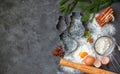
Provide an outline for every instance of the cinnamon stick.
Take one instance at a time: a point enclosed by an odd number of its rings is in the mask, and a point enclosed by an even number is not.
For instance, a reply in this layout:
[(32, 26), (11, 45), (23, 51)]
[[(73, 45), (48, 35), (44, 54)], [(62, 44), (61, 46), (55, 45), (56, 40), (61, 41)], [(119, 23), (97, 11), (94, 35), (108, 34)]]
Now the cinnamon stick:
[(101, 26), (105, 26), (103, 25), (105, 24), (112, 20), (112, 16), (108, 16), (107, 18), (108, 20), (105, 19), (101, 24), (100, 22)]
[[(107, 7), (104, 11), (103, 9), (103, 13), (102, 11), (96, 18), (97, 23), (102, 27), (103, 26), (107, 23), (112, 20), (112, 16), (108, 16), (111, 15), (113, 15), (113, 9), (111, 7)], [(107, 19), (108, 19), (108, 20), (107, 21)]]
[(107, 15), (112, 14), (113, 14), (113, 10), (111, 9), (109, 10), (108, 11), (102, 18), (100, 18), (101, 21), (105, 19), (107, 16)]
[(103, 17), (104, 15), (111, 7), (108, 7), (100, 13), (96, 18), (98, 18), (98, 19)]

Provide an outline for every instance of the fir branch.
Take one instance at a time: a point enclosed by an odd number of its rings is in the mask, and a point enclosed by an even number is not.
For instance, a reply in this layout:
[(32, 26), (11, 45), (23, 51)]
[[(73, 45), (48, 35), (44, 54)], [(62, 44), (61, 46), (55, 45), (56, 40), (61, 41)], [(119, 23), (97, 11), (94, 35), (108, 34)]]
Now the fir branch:
[(64, 2), (62, 6), (62, 3), (60, 7), (60, 12), (66, 14), (70, 14), (76, 6), (78, 2), (78, 0), (69, 0), (71, 1)]
[(59, 6), (60, 4), (61, 6), (65, 4), (68, 0), (62, 0), (59, 2)]
[(78, 1), (77, 8), (84, 9), (84, 10), (87, 9), (88, 5), (87, 7), (84, 3), (83, 5), (83, 2), (79, 2)]
[(87, 11), (86, 10), (83, 14), (82, 18), (81, 16), (81, 21), (83, 21), (84, 22), (89, 20), (89, 18), (88, 18), (90, 13)]
[[(69, 14), (75, 9), (73, 8), (77, 8), (76, 7), (84, 10), (84, 12), (81, 20), (84, 21), (88, 21), (90, 15), (92, 12), (93, 14), (92, 19), (89, 20), (90, 21), (92, 21), (95, 16), (95, 12), (96, 13), (102, 9), (110, 5), (111, 3), (112, 5), (113, 0), (61, 0), (59, 4), (60, 4), (60, 12), (65, 14)], [(88, 5), (85, 5), (85, 3), (88, 3)]]
[[(99, 6), (99, 10), (101, 10), (106, 7), (113, 3), (113, 0), (106, 0), (108, 1), (104, 0), (101, 4), (103, 4)], [(107, 2), (104, 2), (105, 1)]]

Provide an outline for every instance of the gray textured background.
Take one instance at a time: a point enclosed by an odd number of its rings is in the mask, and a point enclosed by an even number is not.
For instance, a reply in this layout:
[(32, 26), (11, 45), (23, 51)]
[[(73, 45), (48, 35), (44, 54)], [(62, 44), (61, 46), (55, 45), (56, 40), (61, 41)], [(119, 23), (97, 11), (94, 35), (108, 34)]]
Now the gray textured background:
[[(53, 57), (53, 54), (52, 56), (51, 51), (57, 46), (55, 45), (59, 45), (59, 33), (56, 29), (56, 26), (58, 19), (57, 19), (59, 15), (58, 11), (58, 7), (57, 3), (59, 0), (15, 0), (0, 0), (0, 74), (57, 74), (55, 73), (59, 70), (58, 66), (59, 58)], [(116, 37), (118, 42), (120, 41), (120, 35), (115, 35), (115, 39)], [(118, 27), (119, 24), (120, 23), (115, 21), (116, 27), (118, 30), (120, 27), (120, 26)], [(118, 3), (117, 10), (120, 11), (120, 9), (119, 4)], [(119, 12), (118, 15), (115, 16), (118, 17), (117, 21), (119, 21), (119, 16), (120, 18)], [(116, 32), (119, 33), (119, 31)]]
[(0, 74), (56, 74), (58, 64), (55, 62), (58, 62), (56, 57), (53, 57), (52, 53), (51, 55), (51, 51), (55, 48), (55, 46), (60, 43), (57, 42), (60, 42), (55, 40), (59, 40), (58, 34), (56, 29), (56, 25), (58, 16), (58, 8), (57, 1), (59, 0), (47, 0), (49, 1), (43, 0), (0, 0)]

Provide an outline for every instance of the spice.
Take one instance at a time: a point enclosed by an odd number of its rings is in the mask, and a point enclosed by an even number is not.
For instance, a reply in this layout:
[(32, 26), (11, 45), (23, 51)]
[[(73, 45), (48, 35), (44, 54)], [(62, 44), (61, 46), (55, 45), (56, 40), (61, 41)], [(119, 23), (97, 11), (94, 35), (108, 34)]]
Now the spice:
[(93, 43), (93, 38), (88, 38), (87, 42), (92, 43)]
[(65, 54), (64, 50), (63, 52), (62, 50), (60, 53), (59, 51), (59, 56), (63, 58)]
[(53, 55), (56, 56), (58, 56), (62, 58), (64, 57), (65, 53), (62, 49), (62, 46), (57, 46), (55, 50), (53, 51)]
[(61, 51), (62, 50), (62, 46), (58, 46), (56, 47), (57, 51)]
[(105, 25), (107, 23), (113, 19), (113, 9), (110, 7), (108, 7), (102, 11), (96, 18), (96, 20), (101, 27)]
[(59, 54), (59, 52), (55, 49), (53, 52), (54, 57), (55, 56), (58, 56)]

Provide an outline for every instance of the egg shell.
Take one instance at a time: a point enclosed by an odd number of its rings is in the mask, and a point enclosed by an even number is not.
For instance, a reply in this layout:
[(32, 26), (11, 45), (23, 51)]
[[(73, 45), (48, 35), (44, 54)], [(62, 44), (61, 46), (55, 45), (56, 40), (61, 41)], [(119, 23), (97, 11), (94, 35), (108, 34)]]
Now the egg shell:
[(95, 60), (94, 65), (94, 66), (98, 68), (102, 65), (100, 60)]
[(103, 56), (101, 60), (101, 62), (103, 65), (107, 65), (110, 61), (109, 57), (105, 56)]

